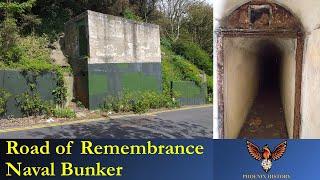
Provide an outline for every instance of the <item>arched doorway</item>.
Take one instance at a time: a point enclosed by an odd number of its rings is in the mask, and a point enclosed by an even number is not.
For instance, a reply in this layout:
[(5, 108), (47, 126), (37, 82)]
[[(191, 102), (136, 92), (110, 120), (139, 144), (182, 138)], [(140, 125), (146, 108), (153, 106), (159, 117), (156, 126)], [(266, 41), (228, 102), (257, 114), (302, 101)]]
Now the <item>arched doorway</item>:
[[(301, 99), (302, 61), (303, 56), (304, 36), (300, 21), (296, 18), (285, 8), (277, 4), (266, 1), (252, 1), (241, 6), (235, 10), (223, 20), (216, 32), (217, 87), (218, 91), (217, 101), (218, 105), (218, 117), (217, 122), (219, 133), (219, 138), (242, 138), (246, 137), (251, 138), (300, 138), (301, 115), (300, 111)], [(252, 124), (258, 127), (254, 130), (250, 129)]]

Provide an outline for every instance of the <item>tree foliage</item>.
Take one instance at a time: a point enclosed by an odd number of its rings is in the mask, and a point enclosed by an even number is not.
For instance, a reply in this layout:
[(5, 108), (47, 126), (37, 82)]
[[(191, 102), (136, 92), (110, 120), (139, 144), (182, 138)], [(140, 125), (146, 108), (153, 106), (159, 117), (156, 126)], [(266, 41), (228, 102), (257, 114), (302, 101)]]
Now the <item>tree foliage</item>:
[(187, 30), (189, 36), (193, 42), (199, 44), (201, 48), (203, 48), (210, 56), (213, 52), (213, 7), (210, 5), (206, 3), (202, 2), (203, 3), (199, 3), (191, 5), (188, 9), (188, 15), (185, 19), (183, 23), (183, 25)]
[(181, 30), (181, 25), (183, 20), (187, 13), (188, 8), (198, 2), (194, 0), (160, 0), (159, 5), (159, 9), (164, 15), (168, 20), (169, 28), (169, 33), (168, 35), (174, 40), (178, 40), (180, 36)]

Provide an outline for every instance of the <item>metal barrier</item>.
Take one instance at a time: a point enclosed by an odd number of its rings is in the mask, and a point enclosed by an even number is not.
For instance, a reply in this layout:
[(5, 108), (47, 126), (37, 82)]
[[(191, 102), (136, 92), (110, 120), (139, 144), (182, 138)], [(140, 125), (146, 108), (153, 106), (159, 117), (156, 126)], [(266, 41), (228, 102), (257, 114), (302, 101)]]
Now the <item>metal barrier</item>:
[(31, 73), (14, 70), (0, 70), (0, 88), (11, 94), (6, 105), (6, 113), (3, 115), (6, 117), (20, 117), (23, 115), (20, 111), (16, 101), (16, 97), (26, 92), (30, 92), (32, 88), (38, 93), (43, 100), (52, 101), (54, 100), (54, 96), (52, 94), (53, 90), (56, 89), (57, 80), (57, 76), (53, 73), (50, 72), (38, 74)]
[(200, 85), (196, 85), (195, 82), (189, 81), (171, 81), (171, 91), (177, 93), (178, 97), (178, 99), (177, 99), (181, 106), (182, 105), (194, 105), (205, 104), (207, 100), (207, 85), (204, 83)]

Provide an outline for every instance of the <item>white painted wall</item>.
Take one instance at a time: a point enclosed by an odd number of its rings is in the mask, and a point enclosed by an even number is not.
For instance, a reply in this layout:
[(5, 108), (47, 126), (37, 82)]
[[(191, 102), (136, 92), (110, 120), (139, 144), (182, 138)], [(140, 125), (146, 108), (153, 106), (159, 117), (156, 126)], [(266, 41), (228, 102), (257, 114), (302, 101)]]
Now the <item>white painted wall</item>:
[(225, 101), (225, 138), (237, 138), (243, 124), (257, 94), (259, 82), (258, 76), (259, 72), (259, 65), (258, 60), (256, 56), (253, 44), (254, 39), (242, 38), (225, 38), (224, 45), (224, 49), (225, 87), (225, 91), (224, 95)]

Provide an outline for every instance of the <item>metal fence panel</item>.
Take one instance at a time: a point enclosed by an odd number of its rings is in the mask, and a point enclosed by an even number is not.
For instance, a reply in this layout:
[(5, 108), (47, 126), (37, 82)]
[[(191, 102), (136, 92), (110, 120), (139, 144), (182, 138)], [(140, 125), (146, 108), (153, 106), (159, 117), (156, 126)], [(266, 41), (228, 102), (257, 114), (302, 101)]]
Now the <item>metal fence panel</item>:
[(88, 67), (89, 76), (88, 80), (89, 86), (89, 108), (92, 109), (99, 108), (103, 104), (106, 97), (111, 96), (120, 96), (123, 90), (132, 91), (156, 91), (161, 92), (162, 85), (161, 70), (161, 63), (108, 63), (104, 64), (89, 64)]
[(13, 70), (0, 70), (0, 82), (2, 82), (0, 87), (10, 93), (10, 97), (6, 105), (6, 112), (4, 116), (9, 117), (7, 116), (16, 117), (21, 117), (22, 114), (17, 105), (16, 97), (26, 92), (30, 92), (30, 87), (33, 83), (36, 87), (35, 89), (43, 100), (53, 101), (53, 97), (52, 92), (56, 87), (56, 74), (48, 72), (38, 75), (31, 73), (27, 73), (19, 71)]
[(206, 103), (207, 95), (207, 88), (206, 84), (203, 84), (199, 86), (194, 83), (196, 82), (188, 81), (172, 81), (171, 85), (171, 89), (172, 91), (177, 93), (178, 95), (178, 99), (177, 99), (181, 106), (182, 105), (197, 105), (204, 104)]

